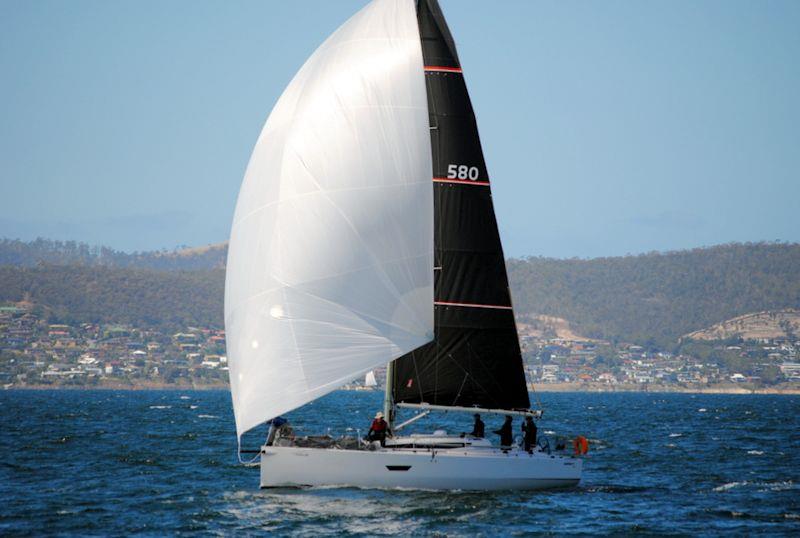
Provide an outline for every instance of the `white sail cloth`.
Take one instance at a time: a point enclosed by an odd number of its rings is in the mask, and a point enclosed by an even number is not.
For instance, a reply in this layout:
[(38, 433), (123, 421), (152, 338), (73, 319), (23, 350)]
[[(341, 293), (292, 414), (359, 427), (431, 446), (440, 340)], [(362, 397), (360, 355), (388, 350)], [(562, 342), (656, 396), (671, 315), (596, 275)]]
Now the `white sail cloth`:
[(377, 380), (374, 371), (370, 371), (365, 374), (364, 386), (369, 387), (373, 387), (377, 386)]
[(256, 144), (240, 190), (230, 238), (225, 295), (225, 316), (231, 387), (238, 435), (268, 420), (330, 392), (345, 383), (430, 341), (433, 337), (433, 199), (431, 153), (422, 54), (413, 0), (374, 0), (339, 28), (305, 63), (277, 102)]

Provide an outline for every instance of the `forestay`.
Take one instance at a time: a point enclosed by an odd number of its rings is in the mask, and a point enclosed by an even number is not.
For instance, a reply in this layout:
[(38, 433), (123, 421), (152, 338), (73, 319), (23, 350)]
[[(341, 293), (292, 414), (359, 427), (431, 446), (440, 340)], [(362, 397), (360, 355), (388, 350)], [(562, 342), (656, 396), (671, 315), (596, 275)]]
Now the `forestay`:
[(350, 380), (430, 341), (433, 336), (433, 199), (427, 102), (421, 48), (413, 0), (375, 0), (340, 27), (306, 62), (276, 104), (256, 144), (240, 190), (230, 238), (225, 295), (225, 314), (231, 387), (238, 435), (268, 420), (330, 392)]

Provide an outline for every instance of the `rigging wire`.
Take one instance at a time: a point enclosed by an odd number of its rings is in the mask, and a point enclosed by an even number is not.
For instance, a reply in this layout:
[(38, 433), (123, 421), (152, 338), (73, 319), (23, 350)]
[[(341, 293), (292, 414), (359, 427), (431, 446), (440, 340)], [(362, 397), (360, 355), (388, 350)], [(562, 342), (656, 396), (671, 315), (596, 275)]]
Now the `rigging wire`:
[(256, 460), (260, 459), (260, 452), (250, 460), (243, 460), (242, 456), (241, 445), (241, 438), (237, 436), (237, 457), (240, 464), (247, 466), (252, 466), (257, 465)]
[(423, 393), (421, 385), (421, 379), (419, 375), (415, 354), (415, 349), (411, 354), (412, 358), (412, 362), (414, 366), (415, 378), (417, 382), (417, 386), (419, 393), (420, 401), (423, 401)]

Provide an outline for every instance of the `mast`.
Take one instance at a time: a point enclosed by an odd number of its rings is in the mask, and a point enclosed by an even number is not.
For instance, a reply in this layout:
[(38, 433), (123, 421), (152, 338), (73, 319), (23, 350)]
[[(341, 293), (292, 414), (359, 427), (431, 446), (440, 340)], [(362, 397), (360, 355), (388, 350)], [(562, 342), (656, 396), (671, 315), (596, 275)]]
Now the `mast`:
[(395, 415), (393, 396), (393, 362), (387, 363), (386, 375), (385, 390), (383, 411), (390, 430), (393, 428)]

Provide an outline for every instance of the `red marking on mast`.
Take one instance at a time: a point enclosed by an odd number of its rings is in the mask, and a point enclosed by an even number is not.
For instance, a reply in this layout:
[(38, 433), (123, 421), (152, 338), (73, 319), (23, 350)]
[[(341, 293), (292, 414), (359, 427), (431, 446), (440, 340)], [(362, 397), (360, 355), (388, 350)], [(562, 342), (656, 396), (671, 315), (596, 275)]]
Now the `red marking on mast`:
[(488, 186), (491, 184), (487, 181), (480, 181), (466, 180), (446, 178), (434, 177), (433, 180), (434, 182), (443, 183), (453, 183), (473, 185), (480, 186)]
[(434, 66), (424, 66), (424, 70), (427, 72), (446, 72), (459, 73), (463, 73), (462, 68), (458, 67)]
[(411, 388), (413, 384), (413, 378), (412, 378), (408, 380), (407, 384), (407, 388)]
[(443, 306), (453, 306), (473, 308), (495, 309), (504, 310), (513, 310), (512, 306), (494, 305), (481, 304), (467, 303), (451, 302), (439, 301), (435, 301), (433, 304)]

